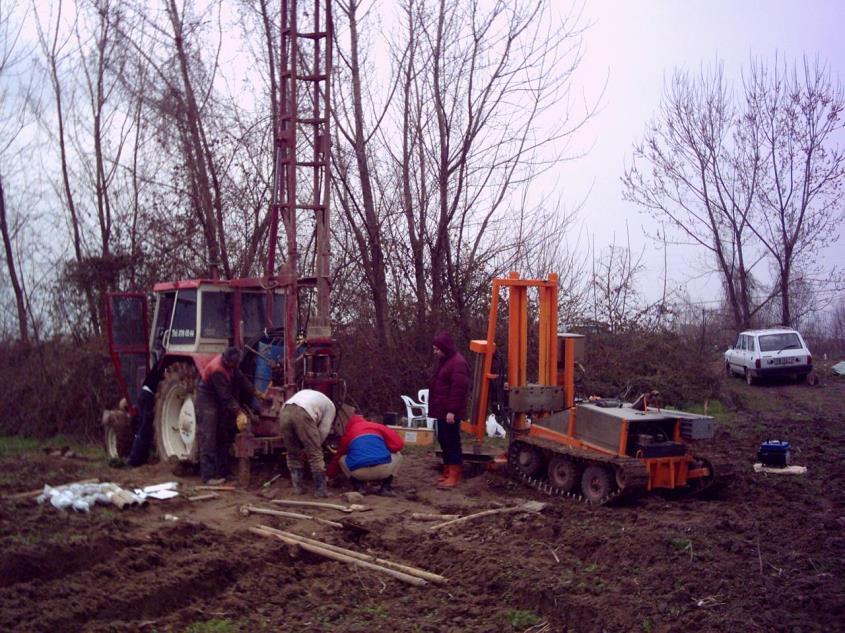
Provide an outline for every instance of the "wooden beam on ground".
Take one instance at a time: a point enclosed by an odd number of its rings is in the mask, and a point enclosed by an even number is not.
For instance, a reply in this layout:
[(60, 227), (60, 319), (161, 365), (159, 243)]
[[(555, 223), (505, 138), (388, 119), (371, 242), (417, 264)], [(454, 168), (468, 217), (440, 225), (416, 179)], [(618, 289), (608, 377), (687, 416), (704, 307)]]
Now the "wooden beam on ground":
[(444, 584), (447, 580), (444, 576), (414, 567), (395, 562), (323, 542), (293, 533), (275, 529), (268, 526), (260, 526), (265, 531), (289, 538), (298, 540), (308, 544), (315, 545), (348, 556), (361, 560), (384, 566), (391, 567), (397, 570), (423, 579), (436, 584)]
[(403, 582), (416, 586), (424, 586), (429, 583), (421, 578), (350, 556), (333, 551), (321, 546), (313, 545), (298, 539), (285, 536), (266, 530), (264, 525), (260, 528), (249, 528), (249, 531), (262, 536), (276, 538), (290, 545), (296, 545), (305, 550), (323, 557), (353, 565), (363, 567), (389, 575)]
[(448, 526), (452, 526), (482, 517), (500, 514), (526, 512), (538, 512), (545, 508), (547, 504), (537, 501), (528, 501), (518, 506), (488, 510), (480, 512), (434, 525), (429, 527), (429, 531), (435, 531)]

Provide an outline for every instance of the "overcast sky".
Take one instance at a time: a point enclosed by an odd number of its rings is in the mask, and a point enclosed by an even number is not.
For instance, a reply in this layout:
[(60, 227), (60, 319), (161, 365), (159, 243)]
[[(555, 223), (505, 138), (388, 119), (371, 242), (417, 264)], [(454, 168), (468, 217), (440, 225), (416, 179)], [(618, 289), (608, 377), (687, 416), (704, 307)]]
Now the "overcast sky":
[[(595, 234), (596, 246), (610, 243), (615, 232), (617, 244), (626, 241), (626, 223), (629, 228), (632, 247), (637, 253), (645, 246), (648, 275), (641, 279), (641, 285), (662, 286), (663, 252), (643, 235), (642, 223), (655, 224), (638, 207), (621, 199), (620, 175), (631, 158), (633, 142), (641, 137), (644, 126), (657, 109), (664, 81), (677, 66), (695, 70), (720, 58), (728, 78), (733, 80), (752, 55), (772, 59), (776, 52), (789, 60), (820, 55), (840, 82), (845, 81), (845, 0), (640, 0), (636, 1), (587, 0), (584, 17), (592, 24), (585, 37), (586, 52), (576, 80), (588, 97), (597, 93), (608, 82), (601, 111), (581, 139), (581, 147), (593, 146), (588, 156), (561, 168), (559, 176), (566, 200), (573, 201), (590, 190), (581, 218), (587, 231)], [(701, 274), (705, 267), (697, 256), (700, 251), (669, 246), (670, 280), (687, 283), (692, 295), (704, 302), (718, 297), (718, 280)], [(827, 252), (827, 260), (845, 268), (845, 244), (841, 241)]]

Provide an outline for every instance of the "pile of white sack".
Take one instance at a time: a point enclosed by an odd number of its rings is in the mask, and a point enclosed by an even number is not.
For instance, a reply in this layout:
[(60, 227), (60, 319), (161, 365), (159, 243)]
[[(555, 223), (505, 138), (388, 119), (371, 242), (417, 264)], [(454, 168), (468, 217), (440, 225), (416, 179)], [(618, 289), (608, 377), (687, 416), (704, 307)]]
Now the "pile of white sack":
[(73, 483), (54, 487), (46, 484), (43, 491), (35, 500), (40, 504), (49, 501), (51, 505), (58, 509), (63, 510), (70, 508), (80, 512), (89, 512), (92, 507), (98, 503), (102, 505), (114, 505), (122, 509), (128, 506), (138, 506), (147, 504), (147, 496), (160, 499), (179, 495), (176, 491), (177, 482), (169, 482), (131, 491), (125, 489), (111, 482), (103, 483)]

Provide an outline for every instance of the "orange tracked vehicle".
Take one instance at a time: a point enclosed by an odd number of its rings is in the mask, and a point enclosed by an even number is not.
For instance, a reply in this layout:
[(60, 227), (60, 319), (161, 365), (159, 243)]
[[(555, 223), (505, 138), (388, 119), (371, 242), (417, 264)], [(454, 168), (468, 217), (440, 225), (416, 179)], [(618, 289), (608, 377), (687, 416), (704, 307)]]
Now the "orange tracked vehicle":
[[(513, 272), (508, 278), (494, 280), (486, 339), (470, 341), (470, 350), (475, 353), (474, 383), (469, 419), (462, 428), (478, 437), (479, 444), (484, 436), (491, 399), (508, 432), (507, 463), (518, 478), (550, 494), (574, 497), (597, 505), (631, 492), (663, 489), (696, 492), (711, 486), (716, 476), (713, 464), (693, 452), (691, 443), (712, 438), (714, 430), (712, 417), (661, 408), (657, 394), (646, 394), (632, 404), (606, 399), (579, 400), (575, 396), (575, 367), (583, 346), (583, 335), (557, 332), (558, 279), (554, 273), (544, 280), (521, 279)], [(506, 377), (493, 372), (500, 293), (508, 291), (507, 358)], [(537, 289), (538, 327), (535, 353), (529, 353), (528, 289)], [(529, 356), (536, 359), (536, 374), (529, 383)]]

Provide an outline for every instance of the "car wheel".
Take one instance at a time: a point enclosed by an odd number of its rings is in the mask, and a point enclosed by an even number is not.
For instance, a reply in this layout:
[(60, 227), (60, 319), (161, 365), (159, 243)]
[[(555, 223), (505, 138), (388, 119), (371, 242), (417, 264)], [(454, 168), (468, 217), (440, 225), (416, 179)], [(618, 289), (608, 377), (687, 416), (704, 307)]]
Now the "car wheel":
[(755, 379), (751, 373), (748, 369), (749, 368), (745, 368), (744, 372), (746, 383), (749, 385), (754, 385), (755, 381)]
[(734, 375), (729, 362), (725, 362), (725, 373), (726, 377), (730, 378)]

